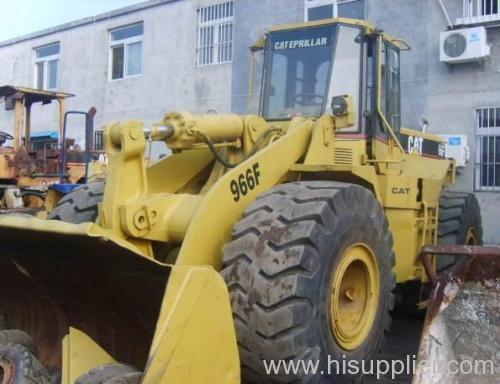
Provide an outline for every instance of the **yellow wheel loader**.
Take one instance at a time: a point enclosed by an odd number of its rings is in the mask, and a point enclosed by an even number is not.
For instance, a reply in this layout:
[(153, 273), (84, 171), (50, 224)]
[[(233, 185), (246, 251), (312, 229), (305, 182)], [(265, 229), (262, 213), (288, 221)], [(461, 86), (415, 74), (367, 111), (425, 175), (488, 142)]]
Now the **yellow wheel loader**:
[[(52, 195), (52, 200), (62, 195), (65, 190), (85, 181), (88, 177), (105, 173), (105, 162), (100, 159), (101, 151), (95, 149), (93, 137), (100, 137), (93, 130), (93, 121), (96, 110), (93, 106), (88, 112), (66, 110), (67, 99), (75, 96), (68, 93), (51, 91), (8, 85), (0, 86), (0, 107), (12, 113), (13, 127), (2, 127), (5, 131), (0, 131), (0, 214), (7, 214), (14, 211), (26, 214), (36, 214), (44, 204), (48, 193)], [(58, 116), (54, 130), (33, 132), (33, 113), (35, 106), (40, 107), (57, 102)], [(68, 116), (80, 115), (85, 117), (85, 151), (74, 145), (76, 140), (66, 137)], [(62, 186), (57, 183), (69, 183)]]
[[(47, 221), (14, 217), (1, 218), (0, 305), (7, 329), (20, 329), (31, 336), (38, 351), (30, 360), (43, 363), (38, 382), (60, 372), (61, 383), (128, 383), (160, 384), (315, 382), (351, 383), (360, 381), (360, 374), (337, 374), (331, 361), (361, 361), (374, 358), (383, 346), (384, 336), (389, 330), (396, 294), (416, 306), (425, 300), (421, 287), (429, 280), (419, 252), (426, 243), (481, 244), (481, 218), (474, 195), (442, 191), (455, 180), (454, 161), (444, 158), (444, 143), (436, 136), (400, 127), (400, 52), (409, 45), (378, 30), (371, 23), (345, 18), (273, 27), (252, 49), (253, 55), (265, 54), (259, 115), (195, 115), (185, 112), (168, 112), (160, 124), (147, 128), (139, 121), (113, 122), (105, 129), (105, 146), (109, 163), (106, 183), (85, 185), (61, 199)], [(165, 142), (174, 154), (147, 167), (145, 160), (146, 138)], [(286, 372), (283, 363), (317, 361), (315, 374), (299, 369)], [(455, 264), (453, 256), (431, 265), (431, 272)], [(270, 361), (278, 368), (268, 371)]]

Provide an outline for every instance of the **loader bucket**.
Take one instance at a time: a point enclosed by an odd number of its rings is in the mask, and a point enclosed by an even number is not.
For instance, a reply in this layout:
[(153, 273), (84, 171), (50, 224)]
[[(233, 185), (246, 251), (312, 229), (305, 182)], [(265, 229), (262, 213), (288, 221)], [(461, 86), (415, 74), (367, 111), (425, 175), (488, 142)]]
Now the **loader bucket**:
[(201, 383), (233, 384), (239, 382), (239, 360), (228, 292), (222, 277), (210, 266), (175, 266), (162, 264), (142, 254), (132, 245), (92, 223), (75, 224), (18, 217), (0, 217), (0, 310), (6, 321), (6, 328), (24, 330), (32, 336), (37, 347), (39, 360), (51, 371), (62, 371), (62, 384), (73, 384), (75, 379), (92, 368), (110, 361), (120, 361), (131, 365), (144, 372), (143, 384)]
[(0, 221), (0, 308), (8, 329), (22, 329), (33, 337), (39, 352), (39, 358), (48, 368), (61, 369), (61, 343), (70, 326), (82, 330), (116, 359), (141, 367), (145, 364), (152, 339), (170, 269), (146, 258), (99, 232), (100, 228), (90, 223), (77, 225), (17, 217), (2, 217)]
[(430, 299), (418, 354), (418, 363), (412, 384), (455, 383), (463, 384), (472, 383), (488, 384), (498, 383), (500, 371), (498, 348), (500, 342), (500, 247), (458, 246), (436, 246), (427, 248), (428, 254), (458, 255), (463, 256), (454, 268), (435, 281), (435, 286)]

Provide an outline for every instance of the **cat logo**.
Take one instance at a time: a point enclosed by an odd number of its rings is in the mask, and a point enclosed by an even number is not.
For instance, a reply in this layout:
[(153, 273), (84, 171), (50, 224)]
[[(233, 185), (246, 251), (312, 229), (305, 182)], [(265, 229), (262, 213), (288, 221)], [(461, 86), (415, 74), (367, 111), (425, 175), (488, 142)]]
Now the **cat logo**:
[(423, 140), (425, 140), (421, 137), (417, 137), (409, 136), (408, 139), (408, 146), (407, 150), (410, 154), (416, 151), (421, 155), (422, 155), (423, 151)]
[(401, 195), (403, 194), (408, 195), (410, 194), (410, 188), (406, 188), (394, 187), (392, 189), (392, 194), (396, 194)]

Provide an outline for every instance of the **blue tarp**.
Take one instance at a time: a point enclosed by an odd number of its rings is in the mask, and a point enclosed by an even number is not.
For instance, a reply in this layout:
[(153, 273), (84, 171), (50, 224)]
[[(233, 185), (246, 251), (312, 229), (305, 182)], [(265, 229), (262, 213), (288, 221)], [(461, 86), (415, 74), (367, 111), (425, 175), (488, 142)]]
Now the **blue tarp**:
[(59, 138), (59, 132), (57, 131), (40, 131), (38, 132), (33, 132), (30, 137), (32, 141), (43, 140), (58, 140)]

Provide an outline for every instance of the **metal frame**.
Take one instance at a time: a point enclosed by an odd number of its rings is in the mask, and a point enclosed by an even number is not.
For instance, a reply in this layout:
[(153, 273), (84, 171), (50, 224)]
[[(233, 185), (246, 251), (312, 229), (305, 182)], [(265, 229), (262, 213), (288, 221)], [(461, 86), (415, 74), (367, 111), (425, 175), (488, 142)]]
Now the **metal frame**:
[(436, 272), (434, 265), (433, 256), (451, 256), (449, 255), (472, 258), (476, 257), (489, 258), (496, 258), (500, 257), (500, 246), (488, 245), (490, 246), (466, 245), (445, 244), (433, 245), (429, 244), (422, 247), (420, 255), (423, 264), (427, 275), (433, 287), (437, 286), (438, 279), (438, 275)]
[[(500, 140), (500, 126), (491, 126), (489, 115), (491, 110), (493, 110), (494, 118), (496, 120), (496, 114), (500, 112), (500, 106), (483, 106), (474, 108), (474, 120), (475, 130), (474, 134), (475, 138), (475, 147), (474, 172), (474, 192), (500, 192), (500, 186), (483, 186), (481, 183), (481, 168), (483, 164), (482, 157), (484, 149), (482, 151), (482, 138), (487, 137), (488, 148), (489, 147), (491, 137), (494, 140)], [(496, 175), (495, 165), (496, 149), (494, 142), (493, 149), (493, 161), (487, 161), (487, 165), (493, 163), (493, 178), (494, 184), (496, 179), (500, 178), (500, 174)], [(487, 120), (489, 125), (481, 127), (478, 119), (479, 116), (482, 121), (482, 117), (486, 110), (488, 115)], [(489, 168), (486, 175), (489, 179)], [(488, 152), (488, 154), (488, 160), (490, 157)]]
[[(462, 17), (456, 19), (455, 24), (458, 25), (465, 25), (485, 23), (496, 21), (500, 21), (500, 0), (463, 0), (462, 11)], [(493, 13), (495, 4), (496, 2), (497, 11)], [(490, 12), (488, 13), (488, 5)]]

